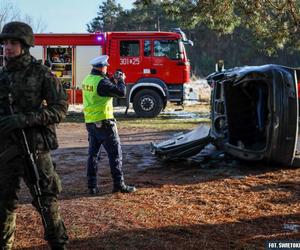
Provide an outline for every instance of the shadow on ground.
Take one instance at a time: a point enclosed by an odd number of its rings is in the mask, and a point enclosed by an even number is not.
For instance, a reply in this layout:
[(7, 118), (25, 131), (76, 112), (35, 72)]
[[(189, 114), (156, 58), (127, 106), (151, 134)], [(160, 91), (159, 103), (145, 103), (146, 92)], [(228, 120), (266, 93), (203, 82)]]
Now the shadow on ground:
[[(290, 214), (282, 216), (268, 216), (234, 222), (214, 224), (202, 224), (186, 226), (174, 226), (162, 227), (151, 229), (117, 230), (114, 232), (105, 233), (92, 235), (88, 238), (72, 240), (69, 245), (69, 249), (123, 249), (128, 249), (132, 250), (139, 249), (220, 249), (224, 250), (229, 249), (265, 249), (265, 245), (267, 241), (276, 240), (286, 240), (290, 239), (299, 240), (299, 232), (284, 229), (284, 224), (294, 221), (300, 221), (300, 213), (296, 214)], [(33, 248), (21, 248), (24, 249), (47, 249), (46, 245), (40, 245)]]

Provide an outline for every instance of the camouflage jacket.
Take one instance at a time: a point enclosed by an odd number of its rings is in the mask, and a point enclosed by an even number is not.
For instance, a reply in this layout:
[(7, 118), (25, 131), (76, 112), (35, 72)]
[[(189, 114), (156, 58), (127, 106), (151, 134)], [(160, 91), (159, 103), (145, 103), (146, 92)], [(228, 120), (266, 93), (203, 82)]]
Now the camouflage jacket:
[[(52, 74), (48, 68), (40, 63), (28, 53), (21, 56), (7, 62), (6, 66), (0, 71), (0, 117), (9, 115), (8, 109), (9, 105), (8, 95), (11, 94), (13, 99), (13, 107), (14, 113), (21, 113), (25, 114), (28, 127), (25, 132), (30, 140), (32, 147), (36, 150), (47, 151), (58, 147), (57, 142), (55, 129), (54, 125), (58, 123), (65, 117), (68, 107), (67, 96), (58, 79)], [(10, 135), (6, 135), (1, 141), (8, 144), (13, 143)]]

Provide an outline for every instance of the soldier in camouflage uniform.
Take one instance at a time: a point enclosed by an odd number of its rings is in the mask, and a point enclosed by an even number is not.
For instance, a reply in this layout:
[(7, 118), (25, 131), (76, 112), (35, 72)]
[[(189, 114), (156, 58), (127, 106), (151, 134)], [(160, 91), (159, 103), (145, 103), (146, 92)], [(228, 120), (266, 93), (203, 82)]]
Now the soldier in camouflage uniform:
[[(61, 185), (49, 153), (50, 149), (58, 148), (54, 124), (59, 123), (67, 113), (67, 96), (58, 80), (51, 73), (48, 68), (40, 64), (29, 52), (30, 46), (34, 46), (34, 39), (31, 27), (21, 22), (10, 22), (4, 26), (0, 38), (0, 42), (4, 44), (5, 66), (0, 72), (0, 197), (0, 249), (11, 249), (13, 243), (16, 218), (15, 212), (17, 200), (17, 193), (20, 188), (20, 181), (22, 177), (29, 188), (33, 198), (32, 204), (37, 208), (37, 201), (25, 170), (25, 160), (20, 145), (21, 138), (17, 136), (21, 128), (25, 132), (31, 151), (34, 155), (40, 177), (41, 197), (40, 201), (45, 211), (45, 238), (52, 249), (65, 249), (68, 239), (63, 221), (58, 210), (57, 196), (61, 189)], [(10, 114), (8, 106), (13, 108), (14, 113)], [(13, 102), (9, 105), (9, 100)]]

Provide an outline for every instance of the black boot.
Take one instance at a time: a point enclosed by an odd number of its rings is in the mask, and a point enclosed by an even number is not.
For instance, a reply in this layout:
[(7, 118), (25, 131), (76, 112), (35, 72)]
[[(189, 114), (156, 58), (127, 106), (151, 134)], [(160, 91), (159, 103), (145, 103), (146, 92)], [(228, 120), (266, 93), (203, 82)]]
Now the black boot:
[(99, 192), (99, 188), (97, 187), (95, 188), (89, 188), (89, 195), (97, 195)]
[(51, 248), (51, 250), (67, 250), (67, 249), (66, 245), (54, 245), (50, 246)]
[(118, 192), (125, 193), (131, 193), (136, 191), (136, 188), (134, 186), (130, 186), (123, 183), (123, 184), (116, 186), (114, 186), (112, 192), (114, 193)]

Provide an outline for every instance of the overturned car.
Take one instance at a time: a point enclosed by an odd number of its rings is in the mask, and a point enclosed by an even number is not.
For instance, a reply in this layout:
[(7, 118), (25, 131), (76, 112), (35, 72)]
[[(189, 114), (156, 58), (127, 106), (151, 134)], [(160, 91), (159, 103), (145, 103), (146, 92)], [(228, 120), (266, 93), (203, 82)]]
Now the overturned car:
[(250, 66), (235, 68), (220, 72), (216, 72), (208, 76), (207, 80), (212, 88), (211, 109), (211, 127), (208, 133), (197, 133), (195, 137), (190, 137), (193, 131), (162, 143), (152, 144), (152, 152), (157, 155), (165, 159), (173, 159), (187, 157), (197, 153), (209, 143), (212, 143), (224, 152), (239, 159), (253, 161), (264, 161), (270, 163), (287, 166), (294, 166), (298, 164), (298, 160), (296, 156), (296, 152), (298, 132), (298, 77), (300, 80), (300, 72), (299, 70), (278, 65), (265, 65), (261, 66)]

